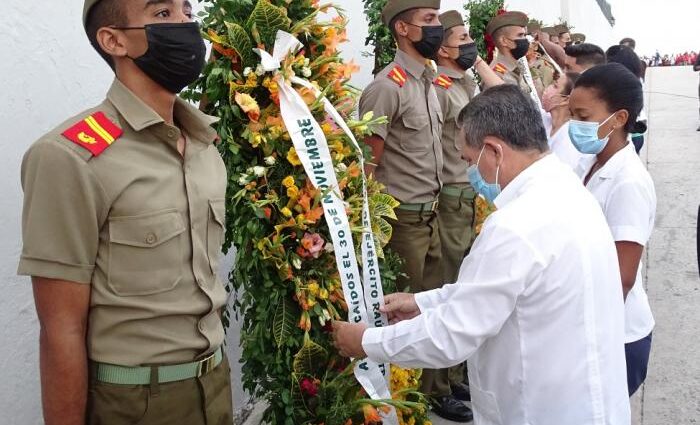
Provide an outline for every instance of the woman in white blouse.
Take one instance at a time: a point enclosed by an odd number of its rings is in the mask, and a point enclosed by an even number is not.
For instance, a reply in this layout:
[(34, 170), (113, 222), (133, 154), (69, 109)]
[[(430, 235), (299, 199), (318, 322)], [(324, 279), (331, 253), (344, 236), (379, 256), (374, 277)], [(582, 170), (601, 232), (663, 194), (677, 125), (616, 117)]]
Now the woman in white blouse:
[(569, 98), (575, 84), (580, 75), (579, 73), (568, 72), (564, 74), (558, 74), (556, 78), (551, 85), (546, 88), (542, 96), (543, 116), (543, 120), (547, 134), (550, 150), (563, 162), (569, 166), (572, 170), (576, 169), (579, 163), (583, 158), (589, 156), (580, 153), (572, 144), (568, 134), (569, 121), (571, 118), (571, 113), (569, 107)]
[(625, 344), (629, 395), (633, 394), (645, 380), (651, 344), (651, 334), (655, 324), (643, 284), (641, 273), (641, 256), (653, 230), (656, 210), (656, 195), (652, 179), (628, 138), (629, 133), (644, 133), (647, 125), (637, 120), (643, 105), (643, 91), (639, 79), (623, 66), (616, 62), (591, 68), (580, 76), (571, 95), (570, 106), (574, 120), (570, 121), (569, 132), (572, 143), (583, 153), (596, 155), (588, 161), (582, 161), (577, 170), (584, 183), (601, 205), (616, 244), (625, 301)]

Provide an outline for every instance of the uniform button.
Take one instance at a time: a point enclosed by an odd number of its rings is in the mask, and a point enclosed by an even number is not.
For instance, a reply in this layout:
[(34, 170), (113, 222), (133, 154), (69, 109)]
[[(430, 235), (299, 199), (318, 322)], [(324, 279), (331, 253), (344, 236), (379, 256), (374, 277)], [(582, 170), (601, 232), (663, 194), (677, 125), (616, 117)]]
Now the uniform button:
[(157, 236), (153, 233), (149, 233), (146, 237), (146, 243), (151, 245), (157, 242)]
[(174, 138), (176, 134), (174, 130), (169, 130), (167, 134), (169, 138)]
[(200, 331), (204, 331), (204, 326), (203, 322), (199, 322), (198, 327), (198, 328)]

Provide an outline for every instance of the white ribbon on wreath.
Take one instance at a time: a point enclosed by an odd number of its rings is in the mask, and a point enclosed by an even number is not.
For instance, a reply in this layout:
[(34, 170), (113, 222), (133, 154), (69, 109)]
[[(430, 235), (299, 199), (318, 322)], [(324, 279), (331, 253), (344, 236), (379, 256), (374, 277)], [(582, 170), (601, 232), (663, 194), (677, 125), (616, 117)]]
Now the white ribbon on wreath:
[[(344, 202), (338, 190), (338, 182), (325, 134), (302, 98), (291, 84), (296, 84), (313, 90), (317, 97), (321, 95), (320, 91), (309, 82), (296, 76), (287, 82), (280, 73), (279, 87), (281, 115), (306, 173), (314, 187), (323, 191), (322, 205), (331, 236), (344, 295), (348, 308), (348, 320), (352, 323), (365, 323), (371, 327), (387, 326), (387, 319), (378, 309), (385, 303), (370, 216), (362, 151), (353, 134), (342, 117), (328, 99), (322, 98), (325, 111), (348, 136), (357, 152), (363, 179), (363, 210), (362, 214), (363, 230), (361, 251), (362, 255), (362, 280), (360, 276), (354, 245)], [(357, 380), (371, 399), (391, 399), (389, 365), (379, 364), (369, 359), (363, 359), (356, 364), (354, 371)], [(283, 60), (303, 47), (302, 43), (289, 33), (278, 30), (272, 55), (261, 49), (253, 49), (261, 58), (262, 68), (267, 72), (279, 72)], [(398, 419), (393, 406), (388, 413), (383, 413), (385, 425), (398, 425)], [(371, 321), (368, 316), (367, 307), (371, 309)]]

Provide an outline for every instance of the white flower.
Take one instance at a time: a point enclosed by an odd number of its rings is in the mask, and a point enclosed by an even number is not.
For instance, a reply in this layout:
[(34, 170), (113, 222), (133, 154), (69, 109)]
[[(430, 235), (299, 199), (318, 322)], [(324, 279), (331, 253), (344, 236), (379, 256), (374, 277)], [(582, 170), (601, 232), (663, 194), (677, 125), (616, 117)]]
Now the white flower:
[(266, 171), (265, 167), (260, 166), (257, 166), (253, 167), (253, 174), (257, 177), (261, 177), (265, 175), (265, 171)]
[(256, 69), (255, 71), (256, 75), (261, 76), (265, 73), (265, 71), (262, 65), (263, 64), (259, 64)]
[(304, 62), (304, 66), (307, 67), (310, 65), (310, 60), (309, 58), (305, 58)]
[(292, 264), (294, 268), (298, 270), (302, 268), (301, 267), (302, 263), (300, 258), (298, 257), (294, 257), (292, 261)]
[(241, 186), (246, 185), (248, 182), (249, 176), (245, 174), (242, 174), (238, 181)]
[(319, 316), (318, 319), (321, 326), (322, 327), (324, 327), (326, 324), (326, 319), (323, 317)]
[(311, 77), (312, 73), (311, 69), (307, 67), (303, 67), (302, 70), (302, 75), (306, 78), (307, 78)]
[(251, 67), (246, 67), (243, 72), (243, 76), (247, 77), (253, 71)]
[(274, 165), (276, 162), (276, 161), (275, 157), (271, 156), (267, 156), (269, 157), (265, 157), (264, 160), (265, 163), (270, 166)]
[(347, 171), (347, 166), (343, 163), (339, 163), (338, 165), (337, 163), (336, 170), (338, 172), (343, 172)]
[(325, 244), (324, 249), (327, 253), (334, 253), (334, 245), (331, 243), (329, 242)]

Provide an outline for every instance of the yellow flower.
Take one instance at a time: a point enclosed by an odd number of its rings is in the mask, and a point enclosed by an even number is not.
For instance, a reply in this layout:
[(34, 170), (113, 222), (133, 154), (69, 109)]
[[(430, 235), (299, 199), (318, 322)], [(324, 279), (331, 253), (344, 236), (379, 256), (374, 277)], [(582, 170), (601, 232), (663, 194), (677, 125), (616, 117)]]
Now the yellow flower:
[(285, 207), (283, 208), (282, 208), (280, 212), (281, 212), (283, 216), (287, 217), (291, 217), (292, 215), (292, 213), (290, 209), (286, 207)]
[(290, 198), (296, 199), (299, 195), (299, 190), (296, 186), (292, 186), (288, 188), (287, 189), (287, 196)]
[(318, 295), (321, 300), (325, 300), (328, 299), (329, 295), (329, 293), (327, 289), (323, 288), (319, 290), (319, 295)]
[(287, 155), (287, 159), (289, 163), (295, 166), (297, 166), (301, 165), (301, 162), (296, 151), (294, 147), (292, 147), (289, 151)]
[(257, 122), (260, 117), (260, 109), (257, 101), (248, 94), (236, 92), (235, 95), (235, 101), (239, 106), (248, 116), (251, 121)]
[(318, 296), (320, 291), (320, 287), (318, 283), (314, 280), (313, 280), (309, 283), (308, 288), (309, 293), (315, 296)]
[(293, 177), (291, 176), (287, 176), (282, 182), (283, 186), (287, 187), (285, 188), (291, 188), (289, 187), (295, 186), (295, 181)]
[(257, 148), (258, 146), (266, 141), (264, 137), (259, 133), (256, 133), (252, 138), (252, 139), (251, 143), (252, 147)]

